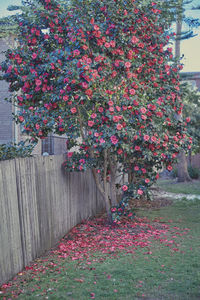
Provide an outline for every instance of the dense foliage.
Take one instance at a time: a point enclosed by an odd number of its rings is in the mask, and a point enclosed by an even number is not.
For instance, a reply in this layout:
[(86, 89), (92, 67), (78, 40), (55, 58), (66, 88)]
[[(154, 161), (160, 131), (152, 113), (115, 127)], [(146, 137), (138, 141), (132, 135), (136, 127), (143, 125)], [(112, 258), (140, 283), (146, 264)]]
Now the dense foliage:
[(180, 67), (173, 61), (172, 48), (166, 46), (171, 36), (165, 34), (168, 25), (158, 4), (150, 1), (127, 0), (77, 1), (70, 1), (70, 7), (66, 4), (59, 5), (55, 0), (35, 0), (31, 10), (25, 10), (21, 17), (19, 29), (19, 45), (16, 49), (7, 51), (7, 59), (2, 65), (5, 79), (10, 83), (10, 91), (20, 91), (15, 100), (21, 108), (21, 114), (15, 118), (24, 125), (24, 130), (35, 140), (46, 137), (49, 132), (68, 135), (71, 147), (78, 144), (79, 151), (70, 153), (63, 167), (71, 171), (81, 171), (91, 168), (97, 185), (105, 200), (107, 212), (111, 220), (110, 207), (114, 219), (125, 212), (130, 197), (138, 198), (148, 194), (148, 189), (158, 177), (158, 169), (166, 164), (168, 171), (172, 169), (172, 162), (176, 157), (180, 148), (188, 145), (184, 124), (177, 117), (182, 111), (178, 74)]
[(30, 157), (34, 147), (34, 144), (27, 143), (26, 141), (22, 141), (17, 144), (13, 143), (4, 144), (0, 144), (0, 161), (2, 160), (15, 159), (13, 158), (24, 157)]

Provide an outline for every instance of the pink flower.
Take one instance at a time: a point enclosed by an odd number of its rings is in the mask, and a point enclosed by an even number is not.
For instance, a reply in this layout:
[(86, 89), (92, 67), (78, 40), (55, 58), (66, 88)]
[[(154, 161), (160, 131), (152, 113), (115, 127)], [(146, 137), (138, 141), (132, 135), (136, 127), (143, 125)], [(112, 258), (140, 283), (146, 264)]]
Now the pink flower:
[(143, 137), (145, 141), (148, 141), (150, 139), (149, 135), (144, 135), (144, 137)]
[(140, 151), (140, 146), (135, 146), (135, 150), (138, 151)]
[(91, 95), (93, 94), (91, 89), (89, 89), (85, 91), (85, 94), (89, 96), (93, 96)]
[(68, 152), (67, 155), (68, 158), (71, 158), (73, 156), (73, 152)]
[(114, 208), (111, 208), (111, 212), (115, 212), (117, 210), (115, 206)]
[(110, 45), (111, 47), (115, 47), (115, 41), (110, 41)]
[(144, 114), (145, 114), (147, 110), (146, 109), (145, 107), (142, 107), (140, 110), (141, 113)]
[(129, 190), (128, 189), (127, 185), (123, 185), (122, 188), (123, 191)]
[(91, 127), (94, 125), (94, 121), (88, 121), (88, 126)]
[(130, 89), (129, 92), (131, 95), (135, 95), (136, 91), (135, 93), (135, 89)]
[(152, 142), (156, 142), (157, 140), (155, 136), (152, 136), (151, 139)]
[(135, 36), (133, 36), (131, 40), (132, 43), (135, 44), (140, 40)]
[(84, 164), (85, 163), (85, 159), (80, 159), (79, 162)]
[(93, 113), (91, 116), (91, 118), (95, 119), (97, 115), (95, 114), (97, 113)]
[(137, 45), (141, 48), (144, 48), (144, 43), (140, 43)]
[(145, 180), (145, 184), (146, 182), (148, 184), (150, 181), (150, 179), (146, 178)]
[(117, 130), (121, 130), (123, 128), (122, 124), (118, 123), (117, 126)]
[(109, 48), (110, 47), (110, 43), (106, 42), (105, 45), (106, 48)]
[(116, 145), (118, 142), (118, 141), (117, 137), (113, 135), (113, 136), (110, 137), (110, 141), (111, 139), (112, 144)]
[(18, 118), (20, 122), (23, 122), (24, 121), (24, 117), (23, 116), (19, 116)]
[(138, 171), (139, 169), (138, 165), (137, 167), (136, 165), (134, 168), (135, 171)]
[(77, 112), (77, 111), (76, 107), (72, 107), (74, 108), (71, 108), (71, 113), (73, 114)]
[(87, 89), (88, 88), (88, 84), (86, 82), (82, 82), (81, 84), (84, 89)]
[(102, 137), (100, 140), (101, 145), (103, 143), (105, 143), (105, 141)]
[(104, 107), (99, 107), (98, 111), (101, 113), (102, 113), (104, 109), (102, 108)]
[(82, 48), (83, 50), (87, 50), (88, 48), (88, 46), (87, 45), (83, 45)]
[(12, 66), (10, 65), (7, 70), (6, 73), (10, 73), (12, 70)]
[(173, 167), (170, 165), (168, 165), (167, 168), (169, 171), (172, 171)]
[(123, 152), (123, 150), (122, 149), (118, 149), (117, 152), (120, 156)]
[(40, 86), (42, 83), (43, 82), (39, 79), (37, 79), (35, 80), (36, 86)]
[(130, 68), (131, 67), (131, 63), (129, 62), (125, 62), (125, 66), (126, 68)]
[(138, 189), (137, 193), (139, 194), (137, 195), (142, 195), (143, 193), (144, 192), (140, 189)]
[(76, 48), (73, 52), (73, 56), (78, 56), (80, 53), (81, 52), (77, 49)]
[(35, 53), (32, 54), (32, 59), (36, 59), (37, 58), (37, 54)]
[(113, 116), (113, 122), (118, 122), (119, 121), (119, 117), (117, 116)]
[(90, 293), (91, 299), (95, 299), (95, 293)]
[(191, 118), (190, 120), (190, 117), (187, 117), (186, 120), (186, 122), (190, 122)]
[(63, 96), (63, 100), (66, 101), (69, 99), (68, 95), (64, 95), (66, 96)]
[(108, 105), (111, 106), (113, 106), (114, 102), (110, 100), (109, 102), (108, 100)]
[(23, 98), (21, 96), (17, 96), (17, 98), (19, 101), (23, 101)]
[(147, 172), (145, 168), (141, 168), (142, 173), (145, 174)]

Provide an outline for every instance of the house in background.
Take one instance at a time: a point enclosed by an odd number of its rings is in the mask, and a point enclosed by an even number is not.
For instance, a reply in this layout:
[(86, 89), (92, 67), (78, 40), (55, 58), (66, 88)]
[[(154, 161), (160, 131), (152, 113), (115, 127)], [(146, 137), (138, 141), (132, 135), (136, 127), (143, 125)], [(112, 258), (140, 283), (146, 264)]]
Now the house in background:
[[(11, 94), (9, 92), (9, 83), (0, 80), (0, 144), (6, 144), (11, 142), (18, 143), (22, 140), (26, 139), (26, 136), (21, 133), (20, 126), (16, 124), (13, 120), (13, 116), (12, 114), (17, 112), (16, 108), (11, 103), (4, 100), (6, 98), (10, 98)], [(51, 134), (45, 139), (39, 141), (33, 152), (35, 154), (42, 155), (43, 153), (47, 153), (50, 155), (57, 155), (62, 154), (67, 152), (66, 141), (67, 143), (67, 136), (60, 136)], [(0, 38), (0, 64), (5, 58), (4, 53), (8, 48), (12, 47), (15, 41), (10, 38)]]
[(190, 83), (191, 83), (194, 88), (196, 87), (198, 90), (199, 92), (200, 90), (200, 72), (182, 72), (180, 73), (181, 79), (182, 81), (186, 81)]
[[(12, 116), (13, 108), (12, 104), (4, 100), (5, 98), (10, 96), (8, 90), (8, 83), (3, 81), (0, 81), (0, 142), (1, 144), (5, 144), (11, 141), (15, 141), (15, 130), (14, 125), (12, 120)], [(8, 46), (5, 39), (0, 39), (0, 62), (4, 61), (4, 56), (3, 52), (7, 50)]]

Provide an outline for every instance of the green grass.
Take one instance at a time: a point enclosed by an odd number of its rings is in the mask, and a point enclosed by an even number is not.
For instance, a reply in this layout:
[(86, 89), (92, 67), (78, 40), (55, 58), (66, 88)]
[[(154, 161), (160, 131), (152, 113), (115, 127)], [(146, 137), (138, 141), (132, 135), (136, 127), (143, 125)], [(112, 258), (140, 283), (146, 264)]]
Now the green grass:
[(200, 181), (195, 180), (195, 181), (184, 183), (178, 183), (173, 180), (158, 180), (157, 186), (167, 192), (177, 193), (190, 194), (196, 195), (200, 195)]
[(177, 243), (174, 246), (178, 251), (166, 246), (158, 241), (153, 240), (149, 248), (138, 248), (134, 254), (117, 253), (117, 257), (95, 253), (93, 255), (91, 261), (98, 257), (102, 256), (102, 261), (89, 264), (85, 261), (80, 263), (66, 259), (60, 259), (53, 257), (49, 257), (47, 262), (42, 265), (55, 261), (58, 265), (38, 274), (31, 272), (19, 275), (13, 286), (3, 296), (7, 299), (11, 298), (11, 292), (22, 291), (17, 299), (67, 299), (84, 300), (89, 299), (132, 300), (136, 299), (161, 300), (196, 300), (200, 298), (200, 200), (196, 200), (192, 201), (175, 201), (173, 205), (157, 210), (138, 209), (136, 214), (142, 217), (146, 216), (152, 222), (158, 226), (165, 224), (169, 227), (164, 237)]

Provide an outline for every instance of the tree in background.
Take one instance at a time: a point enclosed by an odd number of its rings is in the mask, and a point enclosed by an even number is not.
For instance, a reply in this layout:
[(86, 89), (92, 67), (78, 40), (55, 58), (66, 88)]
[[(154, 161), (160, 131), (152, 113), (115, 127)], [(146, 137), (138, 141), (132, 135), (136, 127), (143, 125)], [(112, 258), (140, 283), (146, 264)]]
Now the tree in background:
[(191, 86), (192, 85), (186, 82), (182, 82), (184, 83), (181, 83), (182, 97), (184, 105), (183, 112), (183, 116), (188, 123), (187, 128), (189, 136), (193, 139), (192, 147), (189, 152), (190, 156), (190, 165), (191, 163), (191, 153), (199, 153), (200, 151), (200, 92), (196, 89)]
[[(200, 26), (200, 24), (199, 19), (190, 18), (186, 18), (184, 15), (184, 5), (188, 4), (193, 2), (193, 0), (186, 1), (182, 0), (180, 0), (175, 3), (174, 10), (175, 8), (176, 27), (175, 48), (175, 57), (179, 60), (181, 57), (181, 40), (188, 39), (194, 37), (193, 29), (199, 26)], [(188, 168), (186, 156), (184, 149), (179, 153), (178, 162), (178, 182), (191, 181), (191, 179), (188, 172)], [(189, 26), (188, 30), (184, 31), (183, 30), (183, 23), (185, 23)], [(188, 93), (188, 97), (186, 98), (192, 98), (190, 96), (191, 92), (187, 88)], [(183, 96), (186, 97), (186, 90), (186, 89), (183, 89)], [(181, 118), (181, 115), (176, 117)], [(191, 116), (191, 112), (190, 110), (190, 114)]]
[(166, 46), (171, 37), (165, 33), (170, 24), (164, 18), (160, 5), (150, 1), (127, 0), (71, 1), (69, 6), (67, 2), (59, 3), (53, 0), (33, 0), (31, 9), (24, 9), (20, 17), (18, 47), (14, 50), (8, 50), (2, 68), (4, 74), (3, 79), (10, 82), (10, 91), (21, 91), (15, 99), (22, 111), (15, 119), (24, 126), (24, 130), (35, 140), (46, 137), (49, 133), (68, 134), (71, 147), (78, 146), (78, 151), (69, 154), (62, 167), (70, 171), (83, 171), (91, 168), (97, 187), (104, 199), (109, 221), (115, 220), (126, 211), (129, 199), (148, 195), (149, 188), (158, 177), (158, 170), (164, 165), (171, 171), (172, 163), (181, 148), (187, 147), (190, 142), (187, 138), (185, 124), (174, 116), (181, 114), (182, 108), (179, 83), (179, 66), (173, 60), (172, 49)]

